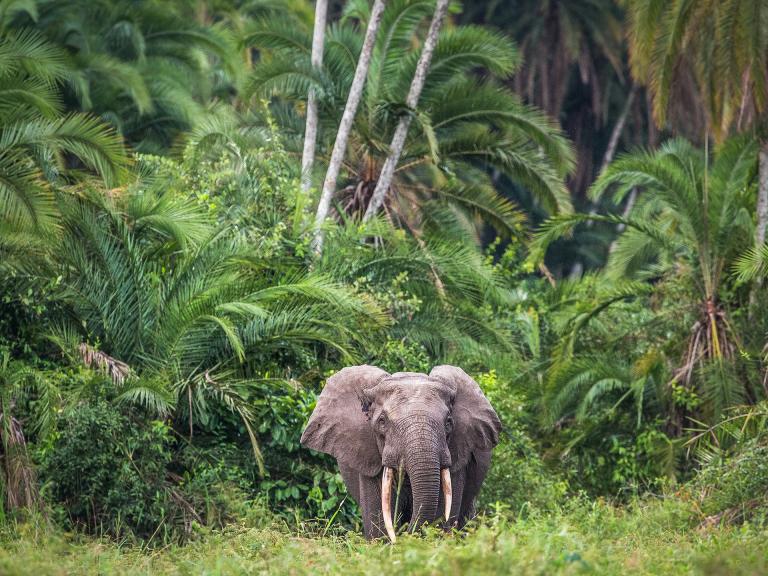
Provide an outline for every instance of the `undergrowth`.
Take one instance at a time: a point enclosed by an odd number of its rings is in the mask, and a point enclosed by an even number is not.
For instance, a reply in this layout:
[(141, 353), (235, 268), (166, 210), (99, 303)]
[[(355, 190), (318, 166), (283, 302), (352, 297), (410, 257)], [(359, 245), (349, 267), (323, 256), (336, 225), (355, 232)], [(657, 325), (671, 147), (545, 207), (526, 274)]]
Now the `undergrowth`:
[(0, 540), (0, 574), (27, 574), (237, 574), (669, 574), (764, 574), (768, 569), (768, 553), (764, 545), (768, 531), (755, 524), (702, 526), (696, 512), (680, 498), (641, 500), (619, 508), (601, 501), (573, 500), (559, 510), (512, 519), (501, 507), (481, 518), (462, 533), (444, 534), (433, 527), (417, 535), (402, 534), (394, 546), (383, 542), (367, 542), (358, 534), (307, 522), (292, 524), (255, 510), (250, 518), (219, 530), (201, 529), (186, 546), (171, 545), (154, 549), (118, 541), (74, 535), (48, 529), (43, 521), (20, 523), (6, 529)]

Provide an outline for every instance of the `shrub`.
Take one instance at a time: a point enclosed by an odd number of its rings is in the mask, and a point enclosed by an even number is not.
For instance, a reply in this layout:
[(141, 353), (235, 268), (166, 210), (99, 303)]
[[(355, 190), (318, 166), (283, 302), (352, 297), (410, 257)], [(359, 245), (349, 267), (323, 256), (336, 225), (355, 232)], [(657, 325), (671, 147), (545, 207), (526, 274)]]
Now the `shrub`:
[(618, 413), (595, 419), (587, 426), (575, 427), (561, 432), (561, 441), (564, 446), (574, 445), (589, 435), (589, 441), (572, 450), (565, 449), (560, 458), (564, 473), (573, 487), (595, 496), (605, 496), (625, 500), (639, 494), (656, 491), (667, 483), (676, 480), (675, 470), (676, 460), (675, 444), (658, 428), (662, 425), (656, 422), (636, 428), (627, 413)]
[(534, 443), (528, 435), (523, 426), (523, 405), (510, 391), (507, 385), (499, 379), (494, 370), (477, 376), (477, 380), (502, 421), (503, 426), (499, 444), (493, 452), (490, 470), (480, 494), (479, 503), (481, 507), (486, 507), (499, 503), (510, 508), (514, 513), (522, 513), (529, 507), (548, 509), (553, 508), (565, 494), (567, 484), (550, 471), (541, 458)]
[(265, 451), (265, 476), (257, 482), (259, 496), (265, 499), (276, 514), (291, 520), (319, 520), (323, 523), (332, 521), (351, 527), (359, 521), (359, 515), (352, 499), (348, 496), (334, 459), (326, 455), (312, 452), (301, 447), (300, 442), (301, 433), (315, 406), (316, 394), (306, 387), (286, 388), (280, 392), (257, 402), (257, 413), (260, 424), (258, 429)]
[(705, 523), (736, 522), (749, 521), (764, 525), (768, 518), (768, 439), (764, 436), (754, 438), (746, 442), (731, 454), (723, 458), (715, 458), (703, 467), (689, 486), (698, 494), (701, 510), (705, 517)]
[(423, 346), (417, 343), (409, 342), (404, 338), (402, 339), (387, 339), (375, 362), (381, 368), (391, 373), (402, 371), (410, 371), (428, 373), (432, 366), (430, 359)]
[(78, 405), (63, 412), (54, 446), (42, 463), (41, 473), (46, 493), (52, 501), (61, 521), (90, 532), (100, 532), (118, 536), (127, 532), (140, 537), (149, 537), (166, 521), (173, 506), (173, 498), (166, 480), (166, 470), (172, 458), (170, 430), (165, 423), (157, 421), (135, 421), (105, 401), (98, 401), (91, 404)]
[(537, 509), (552, 509), (565, 494), (568, 483), (558, 479), (555, 473), (549, 469), (541, 459), (529, 437), (521, 429), (507, 426), (503, 432), (500, 443), (493, 452), (491, 468), (480, 493), (479, 502), (480, 507), (489, 507), (498, 503), (508, 506), (513, 513), (522, 514), (530, 507)]

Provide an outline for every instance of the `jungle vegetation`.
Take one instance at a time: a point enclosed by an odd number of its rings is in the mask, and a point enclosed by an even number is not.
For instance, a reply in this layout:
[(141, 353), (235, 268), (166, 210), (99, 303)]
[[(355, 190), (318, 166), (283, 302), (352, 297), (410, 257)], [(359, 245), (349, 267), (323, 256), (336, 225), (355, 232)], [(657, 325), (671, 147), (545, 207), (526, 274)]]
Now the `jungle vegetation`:
[[(434, 0), (0, 0), (0, 537), (32, 558), (24, 526), (44, 524), (59, 530), (143, 545), (199, 540), (201, 531), (214, 540), (236, 525), (261, 539), (293, 530), (343, 549), (338, 536), (361, 522), (331, 459), (302, 449), (297, 442), (326, 377), (348, 364), (374, 364), (390, 370), (428, 371), (434, 364), (455, 363), (476, 377), (505, 425), (480, 507), (489, 514), (473, 529), (477, 543), (463, 544), (427, 571), (462, 571), (463, 561), (496, 540), (531, 572), (596, 561), (598, 523), (619, 542), (641, 518), (673, 518), (671, 531), (690, 540), (690, 569), (728, 570), (713, 551), (700, 552), (699, 533), (715, 528), (743, 530), (741, 546), (760, 539), (768, 510), (768, 3), (765, 0), (515, 0), (448, 3), (446, 19), (434, 29), (433, 52), (416, 99), (407, 100), (437, 4)], [(581, 518), (589, 561), (569, 556), (579, 546), (546, 535)], [(394, 140), (405, 125), (393, 171), (385, 170)], [(355, 554), (338, 563), (336, 570), (355, 570)], [(667, 570), (643, 555), (639, 569)], [(326, 10), (325, 27), (314, 28), (315, 14)], [(432, 540), (412, 542), (418, 558)], [(650, 551), (657, 536), (642, 532)], [(514, 552), (517, 537), (531, 548)]]

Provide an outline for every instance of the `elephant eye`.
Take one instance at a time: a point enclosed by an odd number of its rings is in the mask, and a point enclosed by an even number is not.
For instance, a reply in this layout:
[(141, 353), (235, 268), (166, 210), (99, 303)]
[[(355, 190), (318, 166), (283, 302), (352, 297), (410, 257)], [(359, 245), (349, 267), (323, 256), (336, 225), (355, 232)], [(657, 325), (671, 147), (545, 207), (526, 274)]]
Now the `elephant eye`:
[(445, 426), (446, 434), (450, 434), (452, 432), (453, 428), (453, 420), (451, 416), (448, 416), (445, 421)]

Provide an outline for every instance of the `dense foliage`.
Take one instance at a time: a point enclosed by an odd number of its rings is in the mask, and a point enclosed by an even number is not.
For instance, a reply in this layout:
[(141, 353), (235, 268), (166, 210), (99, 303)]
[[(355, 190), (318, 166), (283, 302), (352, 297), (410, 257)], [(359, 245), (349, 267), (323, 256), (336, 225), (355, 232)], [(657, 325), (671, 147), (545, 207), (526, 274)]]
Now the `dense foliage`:
[[(546, 515), (612, 515), (599, 506), (587, 514), (589, 499), (601, 497), (621, 504), (652, 493), (674, 494), (675, 530), (746, 521), (762, 526), (766, 519), (766, 387), (768, 152), (763, 129), (766, 43), (734, 28), (750, 19), (739, 1), (714, 14), (710, 2), (566, 1), (453, 4), (416, 109), (404, 104), (435, 3), (425, 0), (390, 1), (373, 50), (362, 102), (354, 121), (321, 255), (312, 252), (314, 209), (371, 15), (368, 1), (332, 2), (322, 67), (311, 65), (312, 6), (300, 0), (0, 1), (0, 521), (42, 516), (67, 529), (152, 542), (188, 541), (201, 529), (280, 516), (283, 523), (322, 535), (360, 523), (332, 459), (300, 448), (298, 440), (325, 379), (346, 364), (369, 363), (391, 370), (427, 371), (441, 362), (459, 365), (475, 376), (505, 425), (480, 502), (496, 524), (478, 529), (479, 540), (494, 540), (507, 516), (547, 523)], [(381, 214), (362, 221), (401, 115), (414, 118)], [(302, 176), (299, 162), (309, 92), (318, 96), (320, 126), (315, 170)], [(710, 54), (690, 30), (702, 21), (717, 44)], [(754, 27), (768, 15), (763, 2), (754, 2)]]

